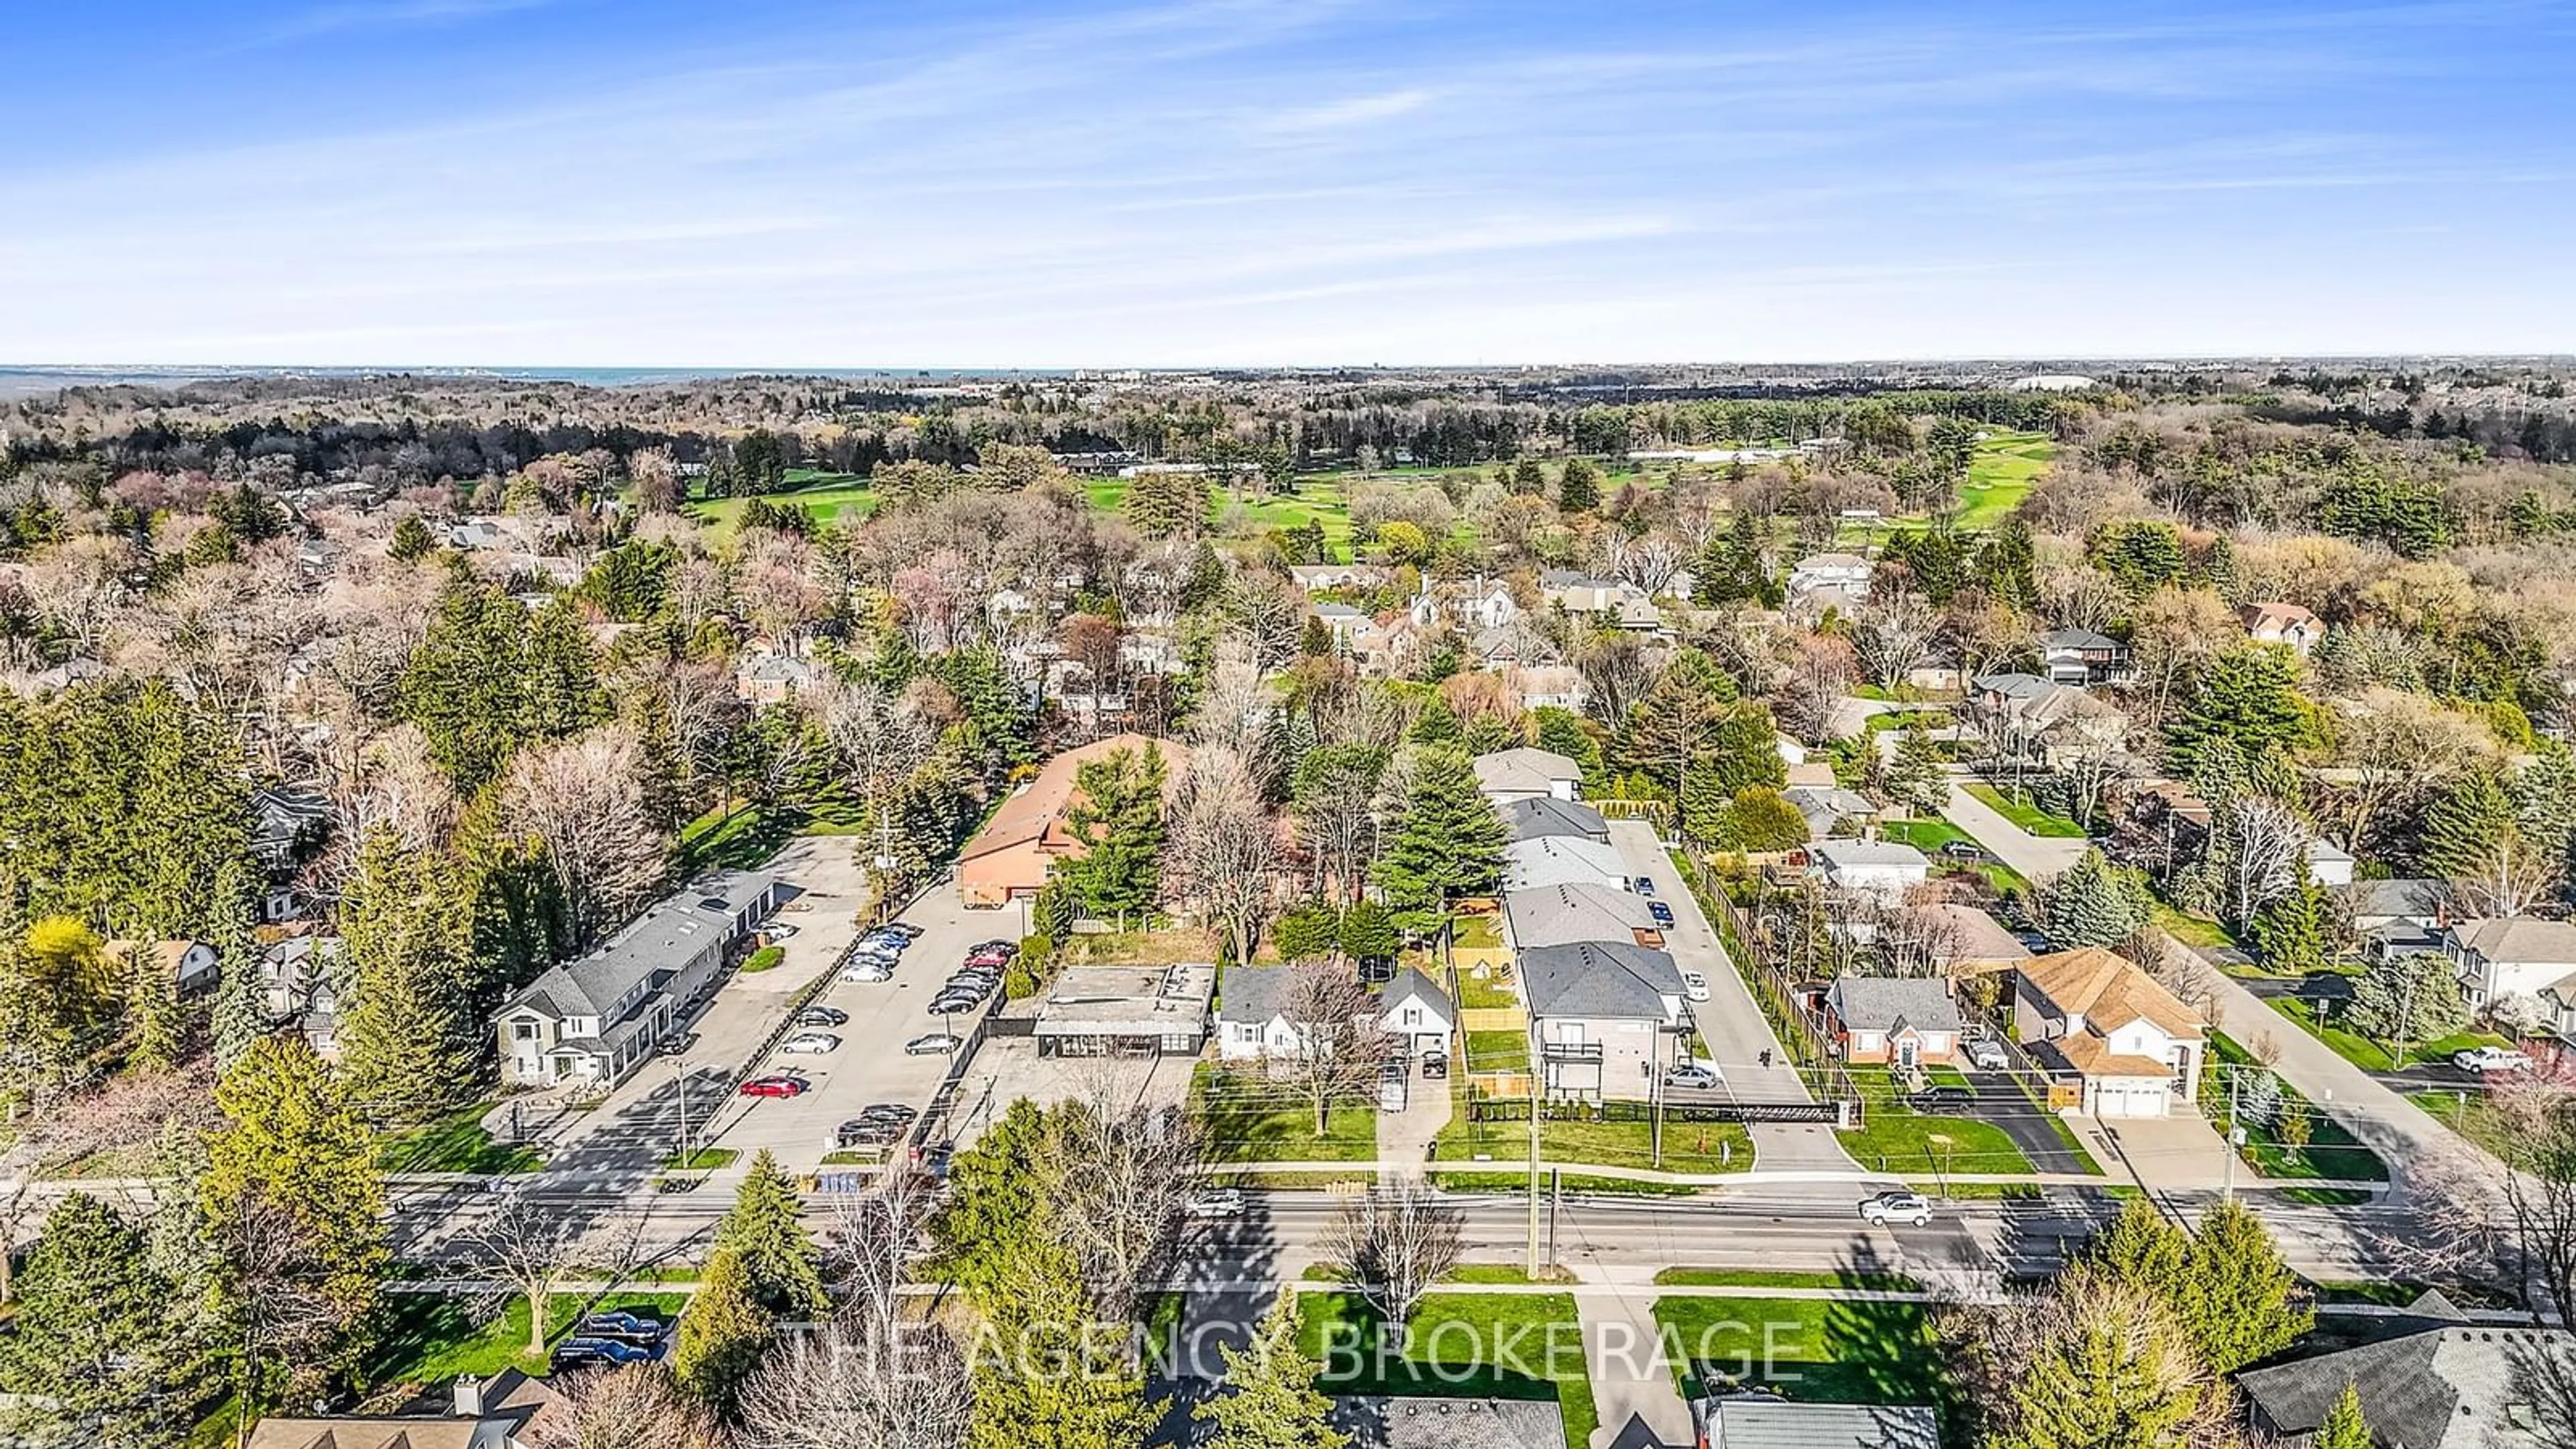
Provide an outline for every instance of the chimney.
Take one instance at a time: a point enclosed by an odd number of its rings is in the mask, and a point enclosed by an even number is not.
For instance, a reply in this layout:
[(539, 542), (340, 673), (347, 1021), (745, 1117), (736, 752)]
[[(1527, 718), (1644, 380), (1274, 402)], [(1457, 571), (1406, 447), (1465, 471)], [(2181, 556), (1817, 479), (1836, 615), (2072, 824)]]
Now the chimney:
[(466, 1373), (457, 1379), (454, 1386), (454, 1413), (456, 1417), (479, 1419), (484, 1416), (484, 1381), (476, 1375)]

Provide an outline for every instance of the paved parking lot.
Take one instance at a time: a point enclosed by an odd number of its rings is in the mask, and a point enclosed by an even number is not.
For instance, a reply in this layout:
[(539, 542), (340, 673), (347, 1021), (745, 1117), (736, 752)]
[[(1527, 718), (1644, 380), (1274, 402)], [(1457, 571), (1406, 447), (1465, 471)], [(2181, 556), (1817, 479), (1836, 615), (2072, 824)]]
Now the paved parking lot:
[(1185, 1106), (1195, 1058), (1040, 1057), (1035, 1037), (993, 1036), (982, 1045), (968, 1069), (957, 1100), (951, 1134), (960, 1149), (970, 1145), (1010, 1103), (1023, 1097), (1043, 1106), (1065, 1101), (1095, 1099), (1122, 1108), (1136, 1104)]
[[(823, 1055), (775, 1054), (757, 1065), (759, 1072), (794, 1071), (810, 1079), (814, 1089), (796, 1098), (740, 1098), (725, 1104), (712, 1143), (748, 1155), (766, 1147), (791, 1171), (820, 1167), (839, 1125), (873, 1103), (894, 1101), (925, 1109), (951, 1063), (946, 1055), (907, 1055), (905, 1042), (941, 1030), (943, 1021), (924, 1010), (944, 980), (961, 965), (970, 945), (989, 939), (1017, 939), (1022, 922), (1019, 909), (970, 911), (959, 905), (952, 885), (934, 885), (900, 920), (922, 927), (922, 934), (904, 954), (891, 981), (866, 983), (833, 980), (816, 1003), (848, 1013), (850, 1021), (830, 1030), (843, 1039), (839, 1049)], [(952, 1022), (961, 1038), (972, 1029), (972, 1018), (962, 1015)]]
[(766, 1037), (797, 992), (827, 971), (858, 931), (854, 918), (865, 876), (847, 837), (810, 836), (796, 838), (765, 868), (798, 891), (771, 923), (792, 926), (796, 934), (778, 943), (785, 955), (780, 965), (764, 973), (729, 975), (687, 1030), (686, 1050), (647, 1061), (594, 1108), (573, 1117), (549, 1134), (548, 1175), (602, 1182), (636, 1182), (648, 1177), (661, 1161), (679, 1149), (684, 1072), (692, 1087), (684, 1101), (692, 1143), (705, 1144), (709, 1121), (734, 1105), (724, 1085)]

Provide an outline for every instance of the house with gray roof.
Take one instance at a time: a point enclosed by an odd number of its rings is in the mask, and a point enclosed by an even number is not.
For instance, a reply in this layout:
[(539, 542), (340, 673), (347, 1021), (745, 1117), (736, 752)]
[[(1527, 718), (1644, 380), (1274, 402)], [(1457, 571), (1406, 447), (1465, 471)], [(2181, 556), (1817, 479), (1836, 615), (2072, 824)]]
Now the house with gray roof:
[(1457, 1024), (1457, 1011), (1447, 992), (1418, 968), (1408, 967), (1386, 986), (1380, 997), (1380, 1022), (1401, 1054), (1415, 1057), (1446, 1051)]
[(1904, 843), (1860, 840), (1831, 840), (1814, 844), (1809, 851), (1813, 872), (1829, 887), (1847, 897), (1873, 896), (1889, 906), (1901, 901), (1907, 891), (1927, 881), (1931, 862), (1918, 849)]
[(1512, 839), (1518, 841), (1549, 837), (1582, 838), (1606, 844), (1610, 841), (1607, 821), (1597, 810), (1577, 802), (1557, 799), (1551, 796), (1514, 800), (1500, 807)]
[(1506, 892), (1562, 884), (1596, 884), (1622, 890), (1630, 889), (1624, 859), (1616, 846), (1584, 837), (1544, 836), (1533, 839), (1513, 841), (1505, 847), (1502, 884)]
[(1472, 764), (1482, 792), (1498, 805), (1518, 800), (1548, 797), (1571, 802), (1578, 797), (1581, 767), (1570, 757), (1532, 747), (1517, 747), (1476, 756)]
[(1334, 1398), (1329, 1417), (1332, 1428), (1349, 1439), (1350, 1449), (1561, 1449), (1566, 1442), (1562, 1411), (1556, 1401), (1475, 1397), (1407, 1396), (1348, 1396)]
[(2129, 646), (2093, 630), (2069, 626), (2040, 635), (2039, 646), (2044, 675), (2054, 683), (2074, 687), (2126, 682), (2134, 677)]
[(1503, 896), (1503, 915), (1509, 942), (1516, 951), (1583, 942), (1619, 942), (1658, 948), (1663, 944), (1662, 935), (1645, 900), (1613, 884), (1561, 883), (1510, 891)]
[(2239, 1374), (2236, 1378), (2252, 1427), (2289, 1447), (2308, 1444), (2348, 1385), (2356, 1390), (2373, 1443), (2386, 1449), (2531, 1449), (2564, 1443), (2576, 1426), (2563, 1422), (2551, 1387), (2576, 1377), (2576, 1336), (2562, 1330), (2480, 1326), (2440, 1327)]
[(1846, 1061), (1856, 1063), (1892, 1063), (1903, 1069), (1957, 1061), (1967, 1026), (1945, 978), (1883, 978), (1844, 975), (1833, 980), (1823, 996), (1828, 1023)]
[(1255, 1060), (1271, 1054), (1289, 1054), (1299, 1049), (1301, 1039), (1287, 1011), (1292, 972), (1289, 965), (1240, 963), (1228, 967), (1222, 975), (1215, 1015), (1218, 1031), (1220, 1057), (1229, 1060)]
[(1928, 1406), (1887, 1406), (1793, 1402), (1773, 1394), (1756, 1392), (1702, 1399), (1692, 1405), (1705, 1449), (1938, 1449), (1940, 1442), (1936, 1412)]
[(782, 882), (766, 874), (720, 870), (700, 878), (646, 911), (587, 955), (553, 966), (504, 1002), (494, 1019), (504, 1080), (516, 1085), (547, 1086), (571, 1082), (607, 1087), (625, 1079), (684, 1020), (692, 1004), (713, 990), (730, 956), (784, 897)]
[(1556, 1100), (1645, 1099), (1658, 1072), (1686, 1054), (1682, 1041), (1663, 1038), (1688, 1030), (1690, 1020), (1678, 967), (1669, 953), (1625, 941), (1583, 941), (1523, 950), (1516, 959), (1530, 1013), (1541, 1090)]
[(2439, 950), (2452, 961), (2470, 1006), (2481, 1008), (2510, 997), (2538, 997), (2555, 987), (2564, 998), (2576, 999), (2576, 923), (2525, 917), (2460, 920), (2441, 930)]

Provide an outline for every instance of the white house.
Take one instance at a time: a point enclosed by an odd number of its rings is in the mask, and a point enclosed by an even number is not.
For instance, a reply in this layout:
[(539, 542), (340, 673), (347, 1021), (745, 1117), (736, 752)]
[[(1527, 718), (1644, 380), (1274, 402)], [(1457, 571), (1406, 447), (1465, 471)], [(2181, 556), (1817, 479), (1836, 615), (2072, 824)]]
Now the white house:
[(2081, 1110), (2102, 1118), (2162, 1117), (2188, 1108), (2196, 1097), (2206, 1044), (2203, 1020), (2138, 967), (2104, 948), (2090, 947), (2035, 957), (2015, 965), (2014, 1031), (2044, 1068), (2081, 1080)]
[(2326, 633), (2326, 626), (2311, 610), (2296, 604), (2275, 601), (2249, 603), (2238, 609), (2238, 616), (2249, 637), (2257, 642), (2286, 645), (2303, 657), (2310, 654)]
[(1402, 1054), (1417, 1057), (1445, 1051), (1457, 1025), (1456, 1009), (1445, 991), (1417, 968), (1407, 968), (1387, 985), (1381, 997), (1381, 1023)]
[(2440, 949), (2453, 963), (2470, 1005), (2483, 1008), (2504, 997), (2539, 996), (2544, 990), (2576, 976), (2576, 923), (2548, 921), (2530, 918), (2493, 918), (2458, 921), (2440, 930)]
[(1901, 843), (1861, 840), (1826, 840), (1809, 847), (1813, 872), (1831, 887), (1850, 894), (1874, 896), (1890, 906), (1900, 902), (1908, 890), (1927, 881), (1931, 863), (1918, 849)]
[(1869, 560), (1853, 553), (1827, 552), (1808, 556), (1794, 563), (1785, 589), (1790, 604), (1823, 603), (1858, 605), (1869, 601), (1873, 566)]
[(2332, 888), (2348, 887), (2353, 884), (2357, 861), (2348, 851), (2319, 835), (2311, 839), (2307, 854), (2309, 875), (2312, 883)]
[(1297, 1052), (1304, 1038), (1285, 1011), (1291, 975), (1288, 966), (1236, 964), (1223, 971), (1220, 983), (1220, 998), (1215, 1013), (1220, 1058), (1232, 1061), (1246, 1061)]
[(172, 940), (141, 942), (120, 940), (106, 943), (106, 950), (111, 959), (122, 961), (131, 960), (151, 966), (172, 983), (180, 995), (191, 995), (214, 988), (218, 974), (218, 952), (212, 944), (196, 940)]
[(698, 880), (654, 906), (585, 957), (557, 964), (506, 1000), (493, 1018), (504, 1081), (537, 1087), (578, 1081), (606, 1088), (624, 1079), (684, 1020), (691, 1005), (714, 989), (732, 948), (744, 942), (781, 899), (781, 883), (765, 874), (719, 871)]
[(1544, 796), (1569, 801), (1579, 798), (1581, 767), (1569, 757), (1531, 747), (1517, 747), (1478, 756), (1472, 763), (1483, 793), (1497, 804)]

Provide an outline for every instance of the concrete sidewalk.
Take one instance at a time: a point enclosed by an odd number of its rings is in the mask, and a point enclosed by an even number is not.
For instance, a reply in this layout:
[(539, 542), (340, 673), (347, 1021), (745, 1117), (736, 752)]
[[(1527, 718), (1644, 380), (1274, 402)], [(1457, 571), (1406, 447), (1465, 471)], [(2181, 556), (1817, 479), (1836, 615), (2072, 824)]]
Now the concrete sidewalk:
[(2091, 845), (2085, 838), (2035, 837), (1965, 790), (1966, 777), (1952, 776), (1943, 815), (2003, 863), (2035, 883), (2050, 879), (2074, 865)]

